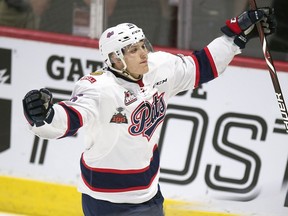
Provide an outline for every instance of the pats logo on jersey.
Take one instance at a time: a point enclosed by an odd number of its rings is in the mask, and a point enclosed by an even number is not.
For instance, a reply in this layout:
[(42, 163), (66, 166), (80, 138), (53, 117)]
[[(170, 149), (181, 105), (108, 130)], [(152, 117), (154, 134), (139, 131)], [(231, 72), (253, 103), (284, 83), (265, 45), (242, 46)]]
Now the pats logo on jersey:
[(137, 97), (131, 92), (129, 91), (125, 91), (124, 94), (125, 95), (124, 100), (124, 104), (127, 106), (131, 104), (136, 101), (137, 101)]
[(148, 142), (150, 140), (154, 132), (157, 128), (163, 121), (165, 116), (166, 110), (166, 105), (164, 99), (164, 93), (163, 93), (159, 95), (156, 92), (153, 96), (153, 102), (151, 103), (144, 101), (135, 109), (131, 116), (132, 125), (129, 128), (129, 133), (134, 136), (137, 136), (141, 134), (148, 139)]
[(127, 114), (122, 114), (122, 110), (123, 112), (124, 108), (120, 107), (118, 108), (117, 109), (118, 113), (115, 113), (112, 117), (110, 121), (110, 123), (123, 124), (123, 123), (127, 124), (128, 122), (126, 115)]

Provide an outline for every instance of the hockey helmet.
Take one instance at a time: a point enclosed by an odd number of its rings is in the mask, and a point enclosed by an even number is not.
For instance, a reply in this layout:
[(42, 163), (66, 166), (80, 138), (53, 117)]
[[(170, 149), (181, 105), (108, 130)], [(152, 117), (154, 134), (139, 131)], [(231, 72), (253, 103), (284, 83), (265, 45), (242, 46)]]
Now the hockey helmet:
[(125, 70), (127, 66), (124, 60), (123, 48), (124, 48), (129, 45), (136, 43), (142, 40), (144, 40), (147, 45), (147, 43), (149, 44), (148, 49), (152, 50), (152, 48), (148, 40), (146, 39), (142, 29), (131, 23), (123, 23), (116, 26), (109, 28), (103, 32), (100, 38), (99, 43), (99, 47), (101, 54), (104, 59), (104, 61), (107, 65), (115, 70), (112, 65), (112, 62), (110, 58), (111, 57), (111, 53), (115, 53), (117, 58), (118, 58), (122, 61), (124, 65), (124, 69), (122, 70)]

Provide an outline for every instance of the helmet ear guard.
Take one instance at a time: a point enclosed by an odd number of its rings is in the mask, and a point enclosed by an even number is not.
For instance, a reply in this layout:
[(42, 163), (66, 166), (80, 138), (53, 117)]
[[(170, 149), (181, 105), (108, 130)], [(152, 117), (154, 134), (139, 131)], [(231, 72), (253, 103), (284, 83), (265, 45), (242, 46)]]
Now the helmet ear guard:
[[(109, 58), (105, 62), (107, 66), (115, 71), (122, 73), (126, 70), (127, 66), (124, 60), (124, 55), (120, 55), (123, 56), (123, 57), (118, 56), (115, 52), (108, 54)], [(121, 62), (122, 62), (123, 66), (124, 67), (120, 70), (115, 67), (115, 64)]]
[(111, 53), (107, 56), (109, 56), (109, 60), (111, 64), (121, 61), (120, 59), (115, 52)]

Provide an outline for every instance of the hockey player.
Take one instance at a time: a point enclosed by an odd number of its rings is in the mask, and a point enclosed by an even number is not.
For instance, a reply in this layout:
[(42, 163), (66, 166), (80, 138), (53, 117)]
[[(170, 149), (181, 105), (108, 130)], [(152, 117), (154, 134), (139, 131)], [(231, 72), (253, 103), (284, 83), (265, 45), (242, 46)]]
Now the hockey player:
[(157, 145), (169, 98), (184, 90), (192, 89), (219, 76), (225, 69), (235, 55), (240, 53), (250, 38), (258, 36), (254, 23), (261, 22), (267, 35), (273, 33), (275, 28), (272, 10), (268, 8), (263, 8), (255, 11), (246, 11), (239, 16), (227, 21), (225, 26), (220, 29), (225, 34), (211, 42), (207, 47), (188, 56), (174, 55), (164, 52), (152, 52), (149, 42), (140, 28), (133, 24), (127, 23), (117, 25), (106, 30), (102, 35), (99, 42), (100, 51), (107, 66), (81, 78), (76, 84), (70, 101), (63, 101), (56, 104), (52, 104), (52, 94), (46, 89), (32, 90), (26, 94), (23, 100), (24, 114), (30, 125), (30, 129), (38, 136), (49, 139), (63, 138), (74, 135), (81, 127), (85, 128), (85, 150), (80, 159), (81, 173), (79, 190), (82, 194), (82, 205), (84, 214), (88, 216), (109, 215), (163, 216), (163, 199), (159, 185), (159, 153)]

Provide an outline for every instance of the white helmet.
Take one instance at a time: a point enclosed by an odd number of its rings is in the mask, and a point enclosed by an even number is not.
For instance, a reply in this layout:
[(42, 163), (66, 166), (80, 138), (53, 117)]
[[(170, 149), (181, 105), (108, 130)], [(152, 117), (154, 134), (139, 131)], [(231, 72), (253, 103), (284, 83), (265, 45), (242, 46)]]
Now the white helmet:
[(122, 70), (125, 70), (127, 66), (124, 60), (123, 61), (124, 55), (122, 49), (127, 46), (138, 42), (145, 39), (145, 36), (141, 28), (139, 28), (135, 25), (130, 23), (123, 23), (113, 27), (109, 28), (103, 32), (100, 38), (99, 42), (99, 46), (101, 54), (104, 59), (105, 63), (110, 67), (119, 72), (121, 72), (112, 67), (112, 63), (110, 59), (110, 55), (111, 53), (115, 53), (117, 57), (118, 58), (122, 61), (124, 65), (124, 69)]

